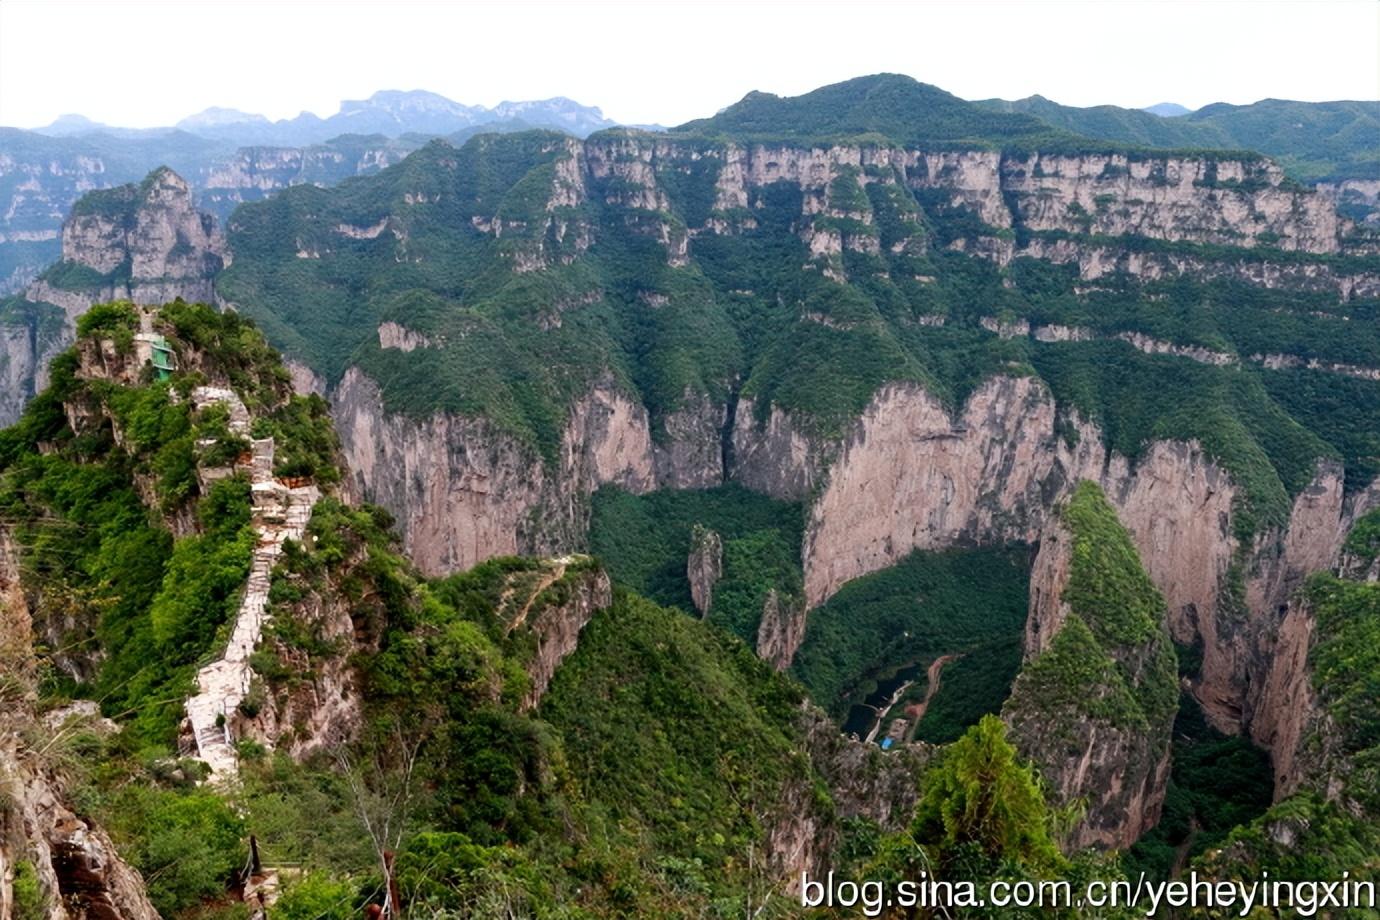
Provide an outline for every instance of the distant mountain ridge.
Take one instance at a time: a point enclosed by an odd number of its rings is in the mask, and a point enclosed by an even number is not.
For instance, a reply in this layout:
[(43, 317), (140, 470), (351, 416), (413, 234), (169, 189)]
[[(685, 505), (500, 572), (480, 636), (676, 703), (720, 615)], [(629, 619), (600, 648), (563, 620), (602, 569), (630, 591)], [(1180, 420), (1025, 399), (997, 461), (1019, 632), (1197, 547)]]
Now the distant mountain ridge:
[(135, 129), (102, 124), (79, 114), (65, 114), (36, 131), (0, 126), (0, 179), (0, 295), (20, 289), (60, 254), (59, 227), (81, 191), (135, 181), (159, 165), (169, 166), (188, 179), (200, 204), (223, 220), (240, 202), (258, 200), (294, 184), (331, 185), (350, 176), (374, 172), (397, 161), (438, 135), (458, 144), (478, 133), (552, 129), (580, 137), (618, 125), (596, 108), (564, 97), (500, 102), (497, 106), (465, 105), (431, 92), (387, 90), (361, 100), (344, 100), (336, 114), (323, 118), (308, 112), (280, 121), (230, 108), (210, 107), (166, 127)]
[(290, 119), (271, 120), (261, 114), (214, 106), (180, 120), (172, 127), (129, 129), (101, 124), (78, 114), (65, 115), (33, 132), (54, 137), (68, 137), (99, 133), (120, 136), (160, 136), (175, 130), (240, 146), (301, 146), (322, 143), (344, 134), (380, 134), (394, 138), (407, 134), (447, 135), (486, 124), (517, 119), (530, 126), (558, 129), (581, 137), (620, 124), (605, 117), (599, 107), (583, 105), (565, 97), (520, 101), (504, 101), (493, 107), (462, 104), (434, 92), (382, 90), (363, 100), (343, 100), (337, 113), (324, 118), (308, 111)]
[[(431, 92), (388, 90), (361, 100), (345, 100), (337, 113), (325, 118), (309, 113), (278, 121), (229, 108), (211, 107), (167, 127), (139, 129), (103, 125), (81, 115), (64, 115), (37, 131), (0, 127), (0, 198), (0, 295), (22, 288), (59, 255), (58, 233), (68, 209), (82, 191), (137, 180), (158, 165), (168, 165), (188, 179), (200, 205), (223, 219), (240, 202), (258, 200), (294, 184), (331, 185), (349, 176), (376, 172), (438, 136), (458, 144), (477, 134), (548, 128), (579, 137), (618, 126), (599, 109), (564, 98), (502, 102), (492, 107), (462, 104)], [(1345, 217), (1366, 224), (1380, 223), (1380, 102), (1297, 102), (1267, 100), (1247, 106), (1217, 104), (1171, 118), (1170, 103), (1140, 110), (1108, 106), (1075, 109), (1041, 97), (971, 102), (902, 75), (884, 74), (847, 81), (790, 99), (755, 91), (709, 118), (691, 121), (673, 130), (678, 135), (722, 135), (743, 141), (784, 140), (823, 143), (872, 135), (905, 145), (919, 142), (1000, 148), (1121, 147), (1253, 150), (1273, 157), (1297, 180), (1331, 184)], [(666, 130), (656, 125), (627, 125), (631, 128)]]
[(1163, 104), (1142, 110), (1106, 105), (1083, 108), (1063, 105), (1037, 95), (1014, 101), (995, 99), (977, 101), (976, 105), (1002, 113), (1031, 115), (1058, 129), (1091, 138), (1145, 146), (1246, 149), (1269, 155), (1296, 178), (1309, 182), (1380, 178), (1380, 101), (1301, 102), (1268, 98), (1248, 105), (1217, 103), (1165, 117), (1177, 111)]

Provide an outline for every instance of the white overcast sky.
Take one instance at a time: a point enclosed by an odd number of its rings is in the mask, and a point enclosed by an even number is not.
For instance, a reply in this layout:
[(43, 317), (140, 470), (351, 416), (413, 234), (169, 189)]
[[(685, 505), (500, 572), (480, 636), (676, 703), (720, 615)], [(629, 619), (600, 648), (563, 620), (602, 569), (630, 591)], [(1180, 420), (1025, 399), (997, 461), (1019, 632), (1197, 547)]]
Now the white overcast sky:
[(884, 71), (905, 73), (969, 99), (1041, 94), (1065, 104), (1143, 106), (1167, 100), (1195, 107), (1214, 101), (1248, 103), (1268, 96), (1303, 100), (1380, 99), (1380, 4), (1375, 0), (1025, 0), (901, 2), (720, 1), (642, 2), (485, 3), (341, 0), (0, 0), (0, 124), (33, 127), (73, 111), (107, 123), (135, 127), (165, 125), (214, 104), (284, 118), (304, 110), (332, 115), (342, 99), (364, 98), (380, 89), (427, 89), (469, 104), (566, 95), (621, 121), (672, 124), (710, 114), (756, 88), (789, 96), (853, 76)]

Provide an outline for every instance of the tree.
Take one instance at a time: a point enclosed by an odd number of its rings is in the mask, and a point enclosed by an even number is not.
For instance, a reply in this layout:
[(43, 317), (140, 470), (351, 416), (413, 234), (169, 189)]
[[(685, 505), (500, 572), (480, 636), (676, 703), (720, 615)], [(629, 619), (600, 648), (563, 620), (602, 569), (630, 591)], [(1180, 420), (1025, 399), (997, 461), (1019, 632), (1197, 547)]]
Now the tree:
[(1033, 768), (1020, 762), (1015, 749), (1006, 738), (1006, 726), (997, 716), (986, 715), (944, 754), (937, 767), (928, 775), (911, 831), (913, 837), (928, 848), (941, 866), (959, 853), (979, 853), (994, 864), (1014, 863), (1036, 869), (1059, 865), (1061, 858), (1050, 834), (1051, 816)]
[[(1056, 877), (1069, 873), (1070, 867), (1055, 845), (1050, 827), (1056, 817), (1049, 811), (1033, 768), (1019, 761), (1016, 750), (1006, 739), (1006, 727), (997, 716), (987, 715), (942, 754), (924, 778), (921, 798), (909, 829), (882, 839), (871, 865), (866, 868), (866, 877), (894, 884), (900, 881), (981, 884), (996, 879), (1015, 880)], [(1056, 912), (1021, 912), (1009, 907), (999, 914), (980, 907), (960, 908), (931, 904), (928, 908), (897, 908), (883, 916), (1000, 916), (1004, 917), (1045, 916)]]

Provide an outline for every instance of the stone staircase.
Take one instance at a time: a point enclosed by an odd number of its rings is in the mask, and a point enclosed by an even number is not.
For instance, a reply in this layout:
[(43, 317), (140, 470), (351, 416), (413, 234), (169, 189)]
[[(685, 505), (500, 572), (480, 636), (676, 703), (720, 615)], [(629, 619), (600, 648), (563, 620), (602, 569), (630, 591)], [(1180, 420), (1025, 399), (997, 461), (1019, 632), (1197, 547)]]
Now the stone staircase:
[[(267, 605), (272, 570), (287, 539), (301, 540), (320, 492), (314, 484), (291, 488), (273, 478), (275, 444), (272, 438), (251, 439), (251, 457), (248, 467), (251, 479), (252, 523), (258, 535), (250, 570), (229, 641), (220, 658), (200, 669), (197, 675), (198, 692), (186, 701), (185, 708), (195, 741), (196, 755), (211, 768), (211, 782), (222, 782), (238, 774), (238, 761), (231, 729), (234, 713), (249, 691), (251, 676), (249, 658), (259, 641), (268, 618)], [(246, 438), (250, 433), (250, 416), (241, 399), (230, 389), (198, 386), (191, 397), (199, 409), (218, 401), (229, 407), (231, 432)]]

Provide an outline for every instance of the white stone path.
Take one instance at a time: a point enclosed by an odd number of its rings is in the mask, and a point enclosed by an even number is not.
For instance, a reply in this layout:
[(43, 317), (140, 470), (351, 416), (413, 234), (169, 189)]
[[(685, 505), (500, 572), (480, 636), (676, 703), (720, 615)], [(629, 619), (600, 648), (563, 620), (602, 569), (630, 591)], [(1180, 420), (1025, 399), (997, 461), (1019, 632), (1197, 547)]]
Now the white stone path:
[[(286, 539), (301, 540), (320, 492), (314, 485), (291, 488), (273, 479), (274, 439), (252, 439), (251, 479), (252, 523), (258, 536), (245, 589), (228, 644), (220, 658), (200, 669), (197, 675), (198, 693), (186, 700), (185, 708), (195, 736), (198, 757), (210, 766), (212, 782), (223, 781), (237, 775), (238, 760), (230, 727), (235, 711), (249, 691), (251, 675), (249, 659), (268, 620), (266, 610), (271, 574)], [(219, 401), (229, 408), (231, 432), (244, 438), (250, 437), (250, 416), (241, 399), (229, 388), (197, 387), (191, 397), (198, 409)]]

